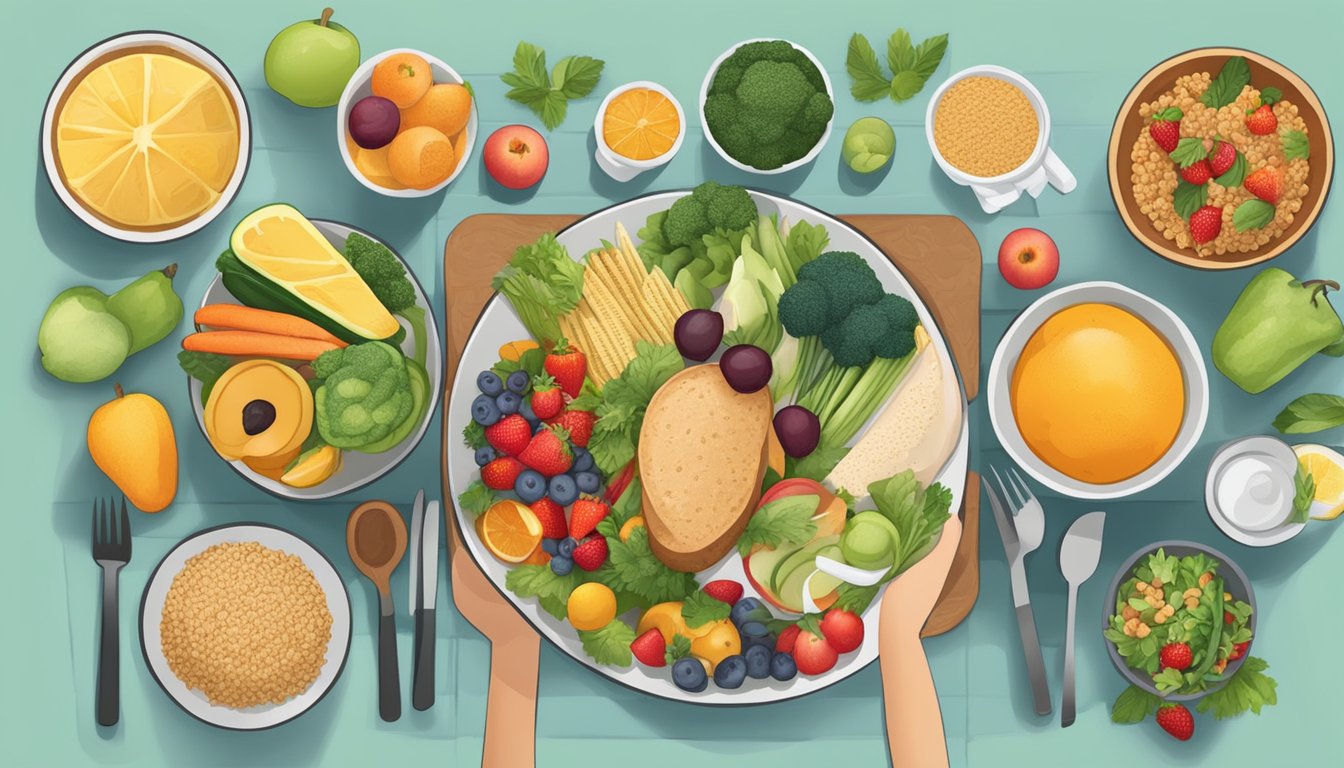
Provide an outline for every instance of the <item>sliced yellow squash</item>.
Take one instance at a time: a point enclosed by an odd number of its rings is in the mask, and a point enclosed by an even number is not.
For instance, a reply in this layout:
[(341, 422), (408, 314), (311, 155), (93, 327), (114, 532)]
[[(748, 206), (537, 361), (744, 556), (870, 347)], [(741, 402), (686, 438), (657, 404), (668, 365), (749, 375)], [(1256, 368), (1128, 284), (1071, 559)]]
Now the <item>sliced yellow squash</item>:
[(230, 242), (232, 251), (245, 264), (304, 303), (361, 337), (372, 339), (384, 339), (396, 333), (401, 327), (348, 262), (298, 210), (287, 204), (273, 204), (254, 211), (234, 228)]
[(293, 487), (305, 488), (314, 486), (330, 478), (339, 471), (343, 463), (341, 450), (327, 444), (304, 455), (280, 477), (280, 481), (286, 485)]

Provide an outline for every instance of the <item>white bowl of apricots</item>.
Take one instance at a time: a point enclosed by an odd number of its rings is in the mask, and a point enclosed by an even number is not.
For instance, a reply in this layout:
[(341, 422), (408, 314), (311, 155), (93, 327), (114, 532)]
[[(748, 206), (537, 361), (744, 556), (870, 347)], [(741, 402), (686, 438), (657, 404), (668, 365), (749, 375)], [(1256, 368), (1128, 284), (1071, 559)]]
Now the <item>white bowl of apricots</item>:
[(459, 175), (472, 151), (479, 123), (472, 92), (461, 76), (443, 61), (422, 51), (400, 47), (371, 56), (356, 70), (345, 87), (338, 104), (337, 137), (341, 155), (350, 173), (366, 187), (388, 197), (413, 198), (428, 196), (444, 188)]

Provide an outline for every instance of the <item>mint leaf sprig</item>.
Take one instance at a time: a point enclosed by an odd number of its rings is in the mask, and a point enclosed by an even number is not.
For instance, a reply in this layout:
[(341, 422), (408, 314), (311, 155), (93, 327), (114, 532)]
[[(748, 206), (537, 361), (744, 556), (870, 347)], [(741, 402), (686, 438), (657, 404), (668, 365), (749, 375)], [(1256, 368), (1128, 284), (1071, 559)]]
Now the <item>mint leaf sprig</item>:
[(562, 123), (566, 116), (568, 101), (589, 95), (598, 83), (605, 61), (587, 56), (568, 56), (559, 60), (548, 74), (544, 49), (524, 41), (519, 43), (514, 54), (514, 71), (501, 74), (501, 80), (510, 87), (506, 97), (526, 106), (539, 116), (548, 130), (553, 129)]
[(903, 102), (918, 94), (937, 69), (945, 55), (948, 44), (948, 34), (941, 34), (925, 39), (917, 45), (913, 44), (908, 32), (902, 28), (896, 30), (889, 38), (887, 48), (887, 65), (891, 72), (890, 78), (885, 73), (872, 46), (862, 32), (851, 35), (847, 53), (846, 69), (851, 77), (851, 93), (858, 101), (871, 102), (888, 96), (895, 102)]

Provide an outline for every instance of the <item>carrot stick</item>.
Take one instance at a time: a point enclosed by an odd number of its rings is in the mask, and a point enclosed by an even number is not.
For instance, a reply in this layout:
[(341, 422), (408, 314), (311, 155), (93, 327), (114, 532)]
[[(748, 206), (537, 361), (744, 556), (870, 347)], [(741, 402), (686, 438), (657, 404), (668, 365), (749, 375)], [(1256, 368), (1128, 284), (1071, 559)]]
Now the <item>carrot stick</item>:
[(222, 329), (259, 332), (305, 339), (319, 340), (342, 347), (347, 344), (316, 324), (300, 317), (284, 313), (230, 304), (211, 304), (198, 309), (194, 316), (195, 323), (200, 326)]
[(183, 339), (182, 346), (187, 351), (205, 352), (231, 356), (268, 357), (292, 360), (312, 361), (324, 352), (340, 348), (336, 345), (326, 341), (250, 331), (226, 330), (193, 333)]

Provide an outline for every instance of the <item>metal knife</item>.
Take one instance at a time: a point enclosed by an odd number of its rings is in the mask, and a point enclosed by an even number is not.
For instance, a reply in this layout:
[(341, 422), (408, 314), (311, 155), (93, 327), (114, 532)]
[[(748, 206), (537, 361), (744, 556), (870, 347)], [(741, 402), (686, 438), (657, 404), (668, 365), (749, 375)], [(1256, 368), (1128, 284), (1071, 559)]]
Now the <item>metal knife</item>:
[(440, 510), (439, 502), (433, 501), (425, 504), (423, 490), (418, 493), (414, 504), (411, 537), (410, 608), (415, 620), (413, 663), (412, 703), (416, 710), (426, 710), (434, 704), (435, 609), (438, 581), (439, 514)]

